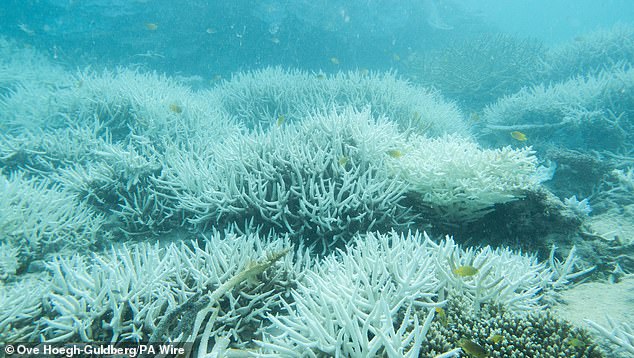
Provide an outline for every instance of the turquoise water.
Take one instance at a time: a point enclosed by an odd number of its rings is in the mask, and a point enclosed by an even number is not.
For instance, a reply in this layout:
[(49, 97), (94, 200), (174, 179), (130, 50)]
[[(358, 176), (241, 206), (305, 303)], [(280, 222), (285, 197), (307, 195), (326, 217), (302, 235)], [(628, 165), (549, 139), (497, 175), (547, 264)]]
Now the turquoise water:
[(60, 343), (111, 343), (131, 356), (146, 343), (174, 343), (193, 356), (328, 357), (608, 357), (633, 356), (634, 186), (634, 6), (627, 1), (492, 2), (439, 0), (170, 2), (162, 1), (4, 1), (0, 6), (0, 339), (8, 355), (40, 343), (62, 355)]

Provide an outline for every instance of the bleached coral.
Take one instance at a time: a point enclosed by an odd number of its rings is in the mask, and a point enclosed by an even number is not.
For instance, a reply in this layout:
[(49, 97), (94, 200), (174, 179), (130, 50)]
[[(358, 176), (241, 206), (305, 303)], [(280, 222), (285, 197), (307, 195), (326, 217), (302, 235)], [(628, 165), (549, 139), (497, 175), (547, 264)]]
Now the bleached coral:
[(462, 35), (458, 40), (450, 41), (440, 49), (428, 51), (422, 54), (414, 54), (407, 61), (406, 73), (417, 82), (440, 89), (444, 95), (460, 102), (463, 108), (478, 110), (502, 96), (517, 91), (522, 87), (535, 82), (541, 69), (545, 50), (543, 45), (537, 40), (519, 38), (504, 34), (478, 34), (469, 36), (466, 40)]
[(587, 319), (584, 321), (602, 337), (617, 347), (617, 351), (626, 354), (634, 356), (634, 330), (626, 322), (618, 322), (607, 316), (608, 326), (603, 326), (593, 321)]
[(71, 194), (60, 186), (45, 180), (27, 179), (22, 175), (16, 174), (9, 178), (0, 174), (0, 206), (4, 212), (0, 219), (0, 236), (3, 242), (10, 245), (20, 251), (19, 261), (21, 265), (35, 258), (40, 258), (65, 248), (72, 248), (77, 249), (86, 248), (96, 242), (105, 218), (96, 213), (88, 205), (73, 200)]
[(144, 73), (123, 69), (103, 72), (88, 71), (65, 74), (71, 85), (50, 87), (37, 83), (22, 86), (3, 96), (0, 102), (5, 124), (12, 131), (64, 128), (70, 125), (89, 126), (96, 122), (107, 129), (112, 142), (135, 142), (136, 136), (142, 136), (158, 143), (165, 141), (184, 141), (201, 135), (205, 136), (222, 137), (237, 130), (237, 125), (228, 117), (218, 111), (219, 104), (206, 92), (195, 92), (168, 77), (154, 73)]
[[(370, 234), (361, 239), (340, 256), (333, 255), (326, 258), (312, 271), (305, 278), (293, 292), (293, 303), (287, 306), (287, 314), (275, 316), (271, 315), (272, 327), (265, 331), (263, 341), (259, 343), (266, 351), (293, 356), (373, 356), (385, 354), (392, 357), (401, 356), (417, 356), (434, 313), (433, 308), (440, 284), (434, 273), (433, 261), (429, 259), (429, 251), (421, 236), (406, 239), (397, 235), (378, 235)], [(418, 317), (419, 309), (422, 316)]]
[(626, 153), (632, 149), (628, 134), (634, 127), (630, 105), (634, 102), (634, 69), (626, 66), (604, 70), (593, 76), (577, 77), (566, 81), (547, 85), (539, 85), (523, 89), (516, 93), (500, 99), (494, 104), (485, 109), (483, 119), (486, 124), (482, 134), (484, 138), (496, 144), (514, 144), (514, 140), (509, 133), (513, 131), (523, 131), (531, 144), (543, 146), (555, 142), (560, 146), (580, 150), (594, 150)]
[(67, 81), (66, 72), (59, 64), (55, 64), (52, 59), (39, 52), (31, 46), (2, 36), (0, 36), (0, 94), (4, 95), (13, 91), (22, 86), (35, 85), (54, 87), (58, 86), (61, 87), (68, 85), (70, 81)]
[(39, 337), (39, 330), (40, 326), (38, 322), (41, 317), (43, 298), (50, 290), (49, 275), (27, 275), (18, 281), (6, 284), (0, 281), (0, 343), (13, 342), (36, 341)]
[(599, 30), (578, 36), (573, 40), (548, 50), (544, 59), (544, 75), (551, 80), (564, 80), (579, 75), (598, 74), (601, 70), (625, 63), (634, 64), (634, 26), (623, 24), (616, 24), (612, 28)]
[(14, 244), (10, 242), (0, 242), (0, 282), (1, 282), (15, 275), (20, 266), (19, 260), (19, 256), (20, 252), (19, 248), (14, 246)]
[(437, 92), (409, 84), (390, 73), (340, 72), (332, 76), (321, 73), (313, 74), (298, 70), (284, 70), (278, 67), (237, 74), (231, 80), (216, 87), (212, 92), (227, 113), (250, 127), (267, 127), (275, 123), (280, 116), (291, 122), (301, 120), (313, 114), (324, 114), (334, 108), (338, 110), (349, 106), (359, 111), (369, 107), (374, 118), (386, 117), (404, 127), (410, 128), (434, 136), (449, 133), (459, 133), (468, 136), (468, 128), (455, 104), (445, 101)]
[(217, 225), (233, 221), (240, 223), (254, 217), (257, 224), (264, 224), (297, 237), (304, 236), (329, 247), (342, 234), (349, 235), (358, 230), (370, 230), (374, 227), (398, 225), (410, 222), (414, 216), (401, 204), (408, 184), (389, 174), (384, 163), (388, 156), (385, 152), (396, 145), (402, 136), (394, 124), (384, 120), (375, 121), (367, 111), (358, 112), (349, 109), (342, 112), (322, 116), (318, 115), (303, 122), (276, 127), (267, 131), (237, 136), (207, 147), (203, 152), (176, 150), (165, 157), (166, 168), (157, 184), (166, 197), (177, 199), (179, 209), (183, 209), (191, 222), (200, 226)]
[[(151, 337), (164, 316), (196, 295), (207, 295), (209, 289), (219, 286), (258, 259), (274, 251), (282, 251), (289, 246), (288, 241), (278, 238), (260, 239), (256, 234), (241, 236), (229, 234), (224, 237), (218, 232), (203, 240), (204, 246), (195, 242), (174, 244), (164, 246), (143, 244), (113, 248), (111, 252), (95, 255), (90, 260), (85, 256), (60, 257), (50, 262), (47, 269), (53, 274), (51, 291), (45, 297), (48, 309), (42, 312), (40, 321), (43, 338), (50, 341), (80, 340), (85, 341), (145, 341)], [(249, 341), (252, 333), (245, 327), (257, 327), (262, 321), (264, 313), (279, 305), (279, 296), (301, 276), (304, 265), (311, 265), (307, 256), (290, 255), (281, 259), (280, 267), (264, 275), (261, 282), (254, 280), (238, 290), (226, 292), (218, 303), (218, 312), (212, 332), (232, 335), (236, 346)], [(178, 328), (170, 326), (170, 338), (174, 340), (187, 329), (191, 330), (196, 312), (187, 312)]]
[(389, 164), (395, 172), (410, 184), (411, 190), (420, 196), (421, 203), (440, 220), (451, 222), (465, 222), (477, 219), (493, 209), (494, 205), (518, 199), (531, 190), (535, 190), (544, 179), (537, 167), (537, 160), (531, 148), (514, 149), (507, 147), (496, 149), (483, 149), (469, 139), (456, 136), (446, 136), (441, 138), (409, 137), (410, 142), (400, 158), (392, 158)]
[(565, 206), (581, 217), (586, 217), (592, 212), (592, 208), (589, 202), (588, 197), (580, 201), (577, 199), (576, 194), (572, 196), (564, 199), (563, 202)]
[[(469, 310), (476, 318), (482, 305), (495, 303), (515, 314), (540, 309), (542, 295), (553, 287), (553, 271), (545, 264), (539, 263), (535, 257), (514, 253), (507, 249), (461, 250), (450, 237), (436, 244), (425, 234), (400, 235), (396, 233), (384, 234), (371, 233), (359, 236), (347, 250), (327, 257), (308, 273), (295, 290), (284, 314), (270, 315), (271, 327), (264, 329), (262, 339), (258, 344), (262, 347), (264, 355), (315, 356), (385, 355), (389, 356), (416, 355), (424, 342), (437, 308), (445, 306), (448, 299), (460, 299), (472, 305)], [(479, 271), (472, 277), (458, 276), (451, 268), (458, 265), (476, 265)]]

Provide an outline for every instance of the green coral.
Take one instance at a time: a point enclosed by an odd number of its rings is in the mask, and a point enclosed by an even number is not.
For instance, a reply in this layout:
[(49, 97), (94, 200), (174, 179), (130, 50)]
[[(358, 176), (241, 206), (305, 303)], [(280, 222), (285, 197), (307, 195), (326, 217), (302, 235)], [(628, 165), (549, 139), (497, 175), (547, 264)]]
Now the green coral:
[(449, 300), (445, 309), (446, 320), (435, 319), (431, 326), (427, 336), (428, 344), (423, 347), (422, 356), (433, 356), (461, 346), (459, 340), (467, 339), (481, 346), (487, 353), (487, 357), (583, 357), (597, 358), (605, 356), (586, 330), (574, 327), (569, 323), (557, 317), (548, 310), (537, 310), (524, 314), (514, 313), (497, 305), (485, 304), (476, 316), (470, 309), (470, 305), (465, 299), (454, 298)]

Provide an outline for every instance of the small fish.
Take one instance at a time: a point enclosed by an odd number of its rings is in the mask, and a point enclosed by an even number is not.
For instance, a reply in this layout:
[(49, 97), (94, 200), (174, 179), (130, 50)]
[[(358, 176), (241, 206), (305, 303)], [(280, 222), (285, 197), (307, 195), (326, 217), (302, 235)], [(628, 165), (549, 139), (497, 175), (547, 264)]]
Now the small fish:
[(339, 65), (340, 64), (340, 60), (336, 57), (331, 57), (330, 60), (331, 63), (335, 65)]
[(495, 344), (496, 344), (504, 340), (504, 337), (500, 334), (494, 334), (488, 338), (489, 341)]
[(366, 68), (361, 68), (359, 71), (360, 75), (365, 76), (369, 75), (369, 70)]
[(318, 80), (322, 80), (326, 79), (326, 75), (322, 73), (320, 73), (316, 75), (316, 77)]
[(567, 341), (567, 342), (569, 346), (577, 348), (584, 347), (587, 345), (580, 339), (578, 338), (572, 338)]
[(212, 80), (218, 82), (216, 81), (221, 81), (223, 79), (222, 76), (223, 75), (217, 74), (213, 76), (212, 79)]
[(470, 120), (476, 122), (480, 121), (480, 117), (478, 113), (474, 112), (471, 112), (470, 116)]
[(463, 277), (467, 277), (474, 276), (478, 271), (478, 269), (472, 266), (468, 265), (463, 265), (452, 270), (453, 273), (458, 276)]
[(158, 24), (154, 23), (145, 23), (145, 28), (150, 31), (156, 31), (158, 28)]
[(515, 139), (522, 142), (527, 140), (528, 139), (526, 135), (523, 133), (519, 131), (514, 131), (509, 134)]
[(349, 160), (348, 157), (344, 156), (341, 156), (338, 161), (339, 165), (340, 165), (345, 168)]
[(179, 105), (176, 103), (171, 103), (169, 106), (170, 111), (174, 112), (172, 113), (180, 114), (183, 112), (183, 108)]
[(401, 60), (401, 59), (400, 55), (399, 55), (395, 53), (393, 53), (392, 56), (392, 60), (397, 62)]
[(474, 357), (479, 358), (483, 358), (488, 356), (487, 351), (482, 347), (476, 343), (468, 339), (463, 338), (458, 341), (461, 348), (468, 354)]
[(205, 30), (207, 34), (216, 34), (217, 32), (217, 30), (216, 29), (212, 27), (209, 27)]
[(271, 37), (270, 40), (273, 44), (279, 44), (280, 42), (279, 38), (275, 37)]
[(391, 157), (397, 159), (402, 157), (403, 155), (403, 154), (400, 150), (396, 149), (392, 149), (385, 152)]
[(440, 321), (443, 326), (447, 326), (448, 322), (447, 316), (445, 310), (441, 307), (437, 307), (436, 306), (435, 311)]
[(279, 128), (285, 121), (285, 116), (281, 114), (280, 114), (277, 119), (276, 124)]

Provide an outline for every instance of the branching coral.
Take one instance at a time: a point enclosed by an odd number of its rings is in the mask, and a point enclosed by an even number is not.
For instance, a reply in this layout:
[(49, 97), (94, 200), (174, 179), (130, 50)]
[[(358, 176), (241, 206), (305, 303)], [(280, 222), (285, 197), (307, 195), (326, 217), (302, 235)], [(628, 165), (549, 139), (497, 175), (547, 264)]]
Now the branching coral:
[(329, 77), (322, 73), (314, 74), (296, 70), (287, 71), (280, 68), (268, 68), (254, 72), (238, 74), (228, 81), (215, 88), (212, 93), (229, 115), (252, 128), (268, 127), (282, 117), (289, 121), (300, 121), (309, 116), (347, 107), (360, 111), (369, 107), (374, 118), (386, 117), (397, 123), (403, 128), (411, 128), (416, 131), (434, 136), (450, 133), (468, 134), (468, 129), (455, 105), (446, 101), (436, 92), (409, 84), (390, 73), (385, 74), (356, 72), (340, 73)]
[(603, 152), (622, 153), (626, 154), (634, 149), (628, 135), (633, 128), (631, 104), (634, 100), (634, 71), (628, 67), (603, 70), (595, 76), (580, 77), (547, 86), (539, 85), (523, 89), (516, 93), (500, 99), (494, 104), (486, 108), (483, 116), (486, 126), (482, 134), (483, 138), (495, 144), (509, 144), (515, 141), (509, 133), (513, 131), (522, 131), (527, 136), (529, 143), (540, 148), (554, 143), (565, 148), (583, 150), (595, 150)]
[(575, 76), (582, 75), (598, 74), (604, 69), (616, 66), (620, 66), (625, 63), (634, 64), (634, 27), (624, 24), (618, 24), (609, 29), (604, 29), (578, 36), (574, 40), (547, 51), (544, 60), (543, 76), (552, 81), (565, 80)]
[(617, 346), (619, 351), (625, 354), (634, 355), (634, 331), (627, 323), (614, 321), (608, 317), (608, 326), (605, 327), (590, 320), (584, 320), (589, 326), (600, 334), (604, 339)]
[(403, 157), (393, 159), (388, 163), (396, 173), (409, 183), (413, 192), (420, 196), (420, 201), (438, 222), (466, 222), (477, 219), (493, 209), (494, 205), (514, 200), (537, 188), (539, 183), (547, 178), (543, 177), (537, 169), (537, 161), (531, 148), (515, 149), (508, 147), (494, 150), (482, 149), (474, 142), (468, 139), (455, 136), (448, 136), (434, 139), (411, 137), (411, 142), (403, 152)]
[(544, 54), (544, 47), (536, 40), (515, 38), (509, 35), (493, 34), (486, 34), (465, 40), (454, 40), (444, 47), (421, 56), (414, 56), (409, 59), (407, 74), (417, 82), (440, 89), (443, 95), (460, 102), (462, 106), (472, 110), (479, 110), (489, 103), (506, 94), (514, 92), (527, 85), (534, 83), (538, 79), (536, 75), (542, 67), (542, 58)]
[[(172, 244), (162, 248), (157, 245), (140, 244), (130, 247), (113, 248), (109, 254), (94, 255), (92, 263), (83, 256), (57, 258), (49, 263), (48, 268), (52, 275), (52, 289), (45, 296), (47, 309), (42, 312), (40, 322), (43, 339), (53, 341), (79, 340), (84, 341), (145, 341), (152, 336), (167, 334), (174, 340), (188, 337), (184, 332), (190, 332), (196, 313), (182, 316), (178, 327), (170, 326), (168, 331), (158, 329), (167, 314), (195, 297), (205, 297), (245, 269), (256, 267), (252, 263), (267, 253), (288, 251), (288, 241), (274, 237), (262, 241), (257, 235), (237, 236), (228, 234), (225, 238), (216, 232), (212, 237), (203, 240), (204, 247), (195, 242), (189, 243)], [(232, 335), (239, 345), (251, 340), (254, 328), (261, 324), (263, 315), (279, 305), (279, 298), (301, 275), (302, 265), (308, 264), (305, 257), (289, 254), (287, 258), (280, 258), (282, 268), (264, 276), (262, 283), (254, 279), (236, 291), (227, 289), (213, 301), (218, 303), (213, 331)]]
[(256, 222), (313, 242), (319, 242), (327, 246), (332, 245), (341, 235), (348, 236), (358, 230), (370, 230), (374, 227), (400, 225), (410, 222), (414, 216), (401, 204), (408, 185), (389, 173), (384, 163), (388, 156), (385, 152), (395, 147), (402, 136), (392, 122), (372, 120), (368, 112), (347, 111), (314, 117), (303, 122), (272, 129), (266, 132), (241, 135), (210, 147), (201, 153), (177, 150), (166, 157), (166, 169), (157, 184), (167, 198), (177, 198), (177, 207), (184, 210), (190, 221), (200, 226), (221, 225), (231, 222), (241, 223), (253, 217)]
[[(298, 285), (292, 296), (293, 300), (286, 305), (286, 314), (270, 315), (271, 327), (264, 330), (263, 340), (258, 343), (268, 355), (282, 354), (290, 356), (355, 355), (386, 355), (392, 357), (411, 354), (417, 355), (419, 351), (431, 349), (429, 342), (446, 323), (442, 324), (443, 318), (433, 319), (437, 312), (444, 312), (442, 307), (448, 308), (447, 299), (465, 302), (460, 308), (463, 315), (478, 320), (484, 305), (496, 304), (509, 310), (506, 319), (521, 322), (522, 312), (540, 311), (540, 296), (552, 289), (555, 277), (551, 268), (538, 262), (534, 257), (520, 255), (507, 250), (493, 250), (487, 247), (477, 251), (469, 250), (463, 251), (449, 238), (436, 244), (424, 234), (410, 234), (404, 237), (394, 233), (384, 235), (371, 233), (360, 237), (345, 251), (322, 260)], [(472, 277), (459, 276), (450, 269), (457, 265), (476, 265), (479, 271)], [(563, 346), (568, 333), (552, 338)], [(460, 335), (469, 336), (472, 332), (459, 328)], [(454, 348), (444, 343), (436, 348), (446, 350)], [(573, 274), (574, 264), (569, 264), (566, 275)], [(440, 322), (434, 331), (430, 331), (433, 322)], [(482, 322), (500, 319), (487, 316)], [(521, 339), (535, 339), (529, 335)]]
[(39, 339), (40, 320), (42, 312), (42, 308), (43, 298), (49, 293), (51, 288), (48, 275), (25, 275), (18, 281), (6, 284), (0, 281), (0, 343), (24, 341), (32, 342)]
[(26, 265), (30, 260), (42, 258), (65, 248), (84, 249), (96, 243), (104, 223), (104, 217), (93, 210), (89, 206), (71, 199), (73, 195), (59, 185), (46, 180), (26, 179), (23, 175), (17, 174), (9, 178), (0, 174), (0, 185), (3, 189), (0, 193), (0, 203), (3, 213), (0, 217), (0, 236), (3, 242), (20, 251), (18, 260), (20, 265)]

